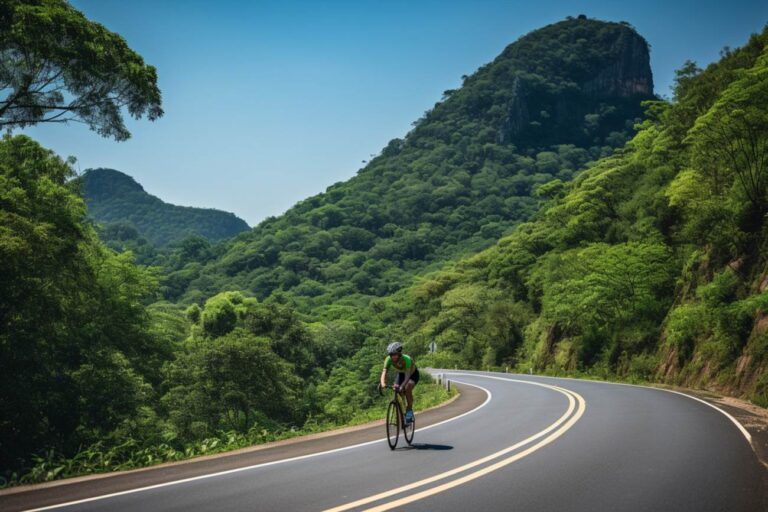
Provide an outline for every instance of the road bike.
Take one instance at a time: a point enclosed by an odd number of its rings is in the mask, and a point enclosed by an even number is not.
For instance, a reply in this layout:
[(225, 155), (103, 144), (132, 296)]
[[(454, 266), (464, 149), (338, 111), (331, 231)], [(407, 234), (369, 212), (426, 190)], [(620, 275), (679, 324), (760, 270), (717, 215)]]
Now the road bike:
[[(415, 434), (415, 415), (411, 423), (406, 423), (404, 414), (405, 408), (405, 399), (403, 391), (393, 389), (393, 396), (388, 406), (385, 423), (386, 429), (387, 439), (390, 449), (394, 450), (398, 442), (400, 431), (402, 430), (404, 438), (408, 445), (411, 445)], [(379, 394), (383, 396), (383, 389), (379, 386)]]

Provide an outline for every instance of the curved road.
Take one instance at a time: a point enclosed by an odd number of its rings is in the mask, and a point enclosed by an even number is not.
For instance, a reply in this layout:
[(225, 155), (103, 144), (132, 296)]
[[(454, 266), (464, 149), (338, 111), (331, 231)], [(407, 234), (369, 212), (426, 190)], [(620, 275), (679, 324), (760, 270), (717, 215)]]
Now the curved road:
[(414, 447), (389, 450), (384, 439), (355, 447), (227, 472), (93, 500), (46, 508), (59, 510), (274, 511), (412, 510), (417, 511), (517, 510), (534, 511), (768, 511), (764, 481), (765, 469), (761, 466), (743, 432), (723, 413), (695, 399), (662, 390), (586, 381), (505, 374), (444, 371), (449, 379), (486, 390), (489, 398), (470, 413), (449, 421), (417, 430)]

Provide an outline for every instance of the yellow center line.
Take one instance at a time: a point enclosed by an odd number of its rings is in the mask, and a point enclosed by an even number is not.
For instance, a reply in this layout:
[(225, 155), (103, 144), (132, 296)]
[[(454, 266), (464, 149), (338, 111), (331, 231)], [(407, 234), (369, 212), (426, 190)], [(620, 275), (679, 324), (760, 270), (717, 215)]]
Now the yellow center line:
[(570, 400), (567, 412), (547, 428), (514, 445), (477, 460), (453, 469), (416, 482), (330, 509), (323, 512), (341, 512), (377, 501), (444, 479), (495, 459), (519, 448), (549, 433), (565, 422), (572, 413), (576, 407), (575, 396), (579, 403), (579, 408), (575, 415), (559, 430), (547, 438), (528, 449), (498, 463), (461, 478), (381, 506), (369, 510), (388, 510), (429, 496), (472, 480), (513, 462), (529, 454), (554, 440), (571, 427), (582, 415), (585, 407), (585, 403), (582, 397), (571, 391), (552, 385), (512, 379), (498, 379), (535, 385), (548, 388), (564, 394)]
[(381, 512), (402, 506), (409, 503), (422, 499), (458, 486), (488, 474), (512, 463), (532, 453), (542, 447), (552, 442), (559, 437), (569, 429), (580, 419), (585, 409), (585, 403), (582, 397), (576, 395), (579, 401), (579, 409), (573, 417), (561, 428), (550, 436), (529, 448), (497, 463), (460, 478), (441, 485), (401, 499), (375, 507), (366, 510), (366, 512)]

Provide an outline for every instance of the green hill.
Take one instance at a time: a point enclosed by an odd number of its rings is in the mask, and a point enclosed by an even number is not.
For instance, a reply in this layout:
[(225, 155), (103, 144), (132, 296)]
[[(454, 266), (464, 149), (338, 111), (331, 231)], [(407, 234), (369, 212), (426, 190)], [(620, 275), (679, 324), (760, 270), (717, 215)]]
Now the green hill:
[(167, 298), (196, 302), (223, 290), (240, 290), (264, 299), (274, 293), (286, 295), (304, 312), (339, 318), (347, 307), (357, 308), (375, 297), (387, 296), (409, 283), (415, 274), (491, 245), (538, 209), (538, 188), (552, 180), (569, 181), (592, 161), (610, 154), (632, 136), (635, 121), (641, 116), (640, 102), (653, 96), (647, 42), (626, 24), (584, 19), (569, 19), (532, 32), (506, 48), (499, 57), (464, 79), (461, 89), (445, 91), (441, 101), (414, 123), (414, 128), (402, 139), (393, 140), (351, 180), (333, 185), (325, 192), (300, 202), (279, 218), (270, 218), (232, 242), (223, 256), (203, 266), (194, 262), (170, 274), (165, 282)]
[(402, 335), (411, 353), (426, 356), (429, 342), (436, 341), (441, 352), (428, 356), (432, 364), (519, 369), (669, 383), (744, 395), (766, 406), (768, 398), (768, 166), (768, 28), (739, 50), (725, 51), (722, 60), (703, 70), (688, 62), (678, 73), (674, 102), (648, 103), (649, 118), (625, 148), (602, 160), (567, 185), (548, 185), (542, 192), (550, 198), (533, 221), (522, 224), (494, 246), (443, 271), (426, 276), (419, 284), (387, 301), (380, 321)]
[(231, 213), (218, 210), (171, 205), (148, 193), (131, 177), (113, 169), (88, 169), (80, 178), (90, 218), (103, 226), (108, 239), (145, 238), (158, 247), (163, 247), (191, 236), (197, 235), (212, 241), (216, 241), (231, 237), (250, 228), (242, 219)]

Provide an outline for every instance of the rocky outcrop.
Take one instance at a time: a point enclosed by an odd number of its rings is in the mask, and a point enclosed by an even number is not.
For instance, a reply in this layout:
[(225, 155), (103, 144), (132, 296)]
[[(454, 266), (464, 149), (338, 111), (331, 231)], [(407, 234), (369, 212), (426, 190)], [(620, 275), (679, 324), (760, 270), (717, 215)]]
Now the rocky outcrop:
[(648, 46), (644, 39), (629, 30), (621, 33), (616, 43), (614, 51), (616, 59), (601, 69), (593, 79), (589, 80), (582, 85), (582, 89), (585, 94), (595, 97), (608, 97), (615, 96), (620, 97), (649, 96), (653, 95), (653, 83)]
[(507, 142), (511, 138), (521, 132), (530, 123), (530, 118), (522, 83), (519, 77), (516, 77), (512, 87), (512, 99), (509, 104), (508, 113), (498, 133), (497, 141), (501, 144)]
[(627, 24), (584, 19), (570, 19), (532, 32), (509, 46), (493, 64), (496, 69), (502, 66), (508, 70), (508, 101), (497, 132), (497, 142), (526, 146), (533, 140), (547, 139), (547, 133), (557, 133), (558, 142), (580, 145), (600, 144), (612, 131), (620, 131), (627, 117), (641, 116), (640, 101), (654, 97), (648, 43)]

